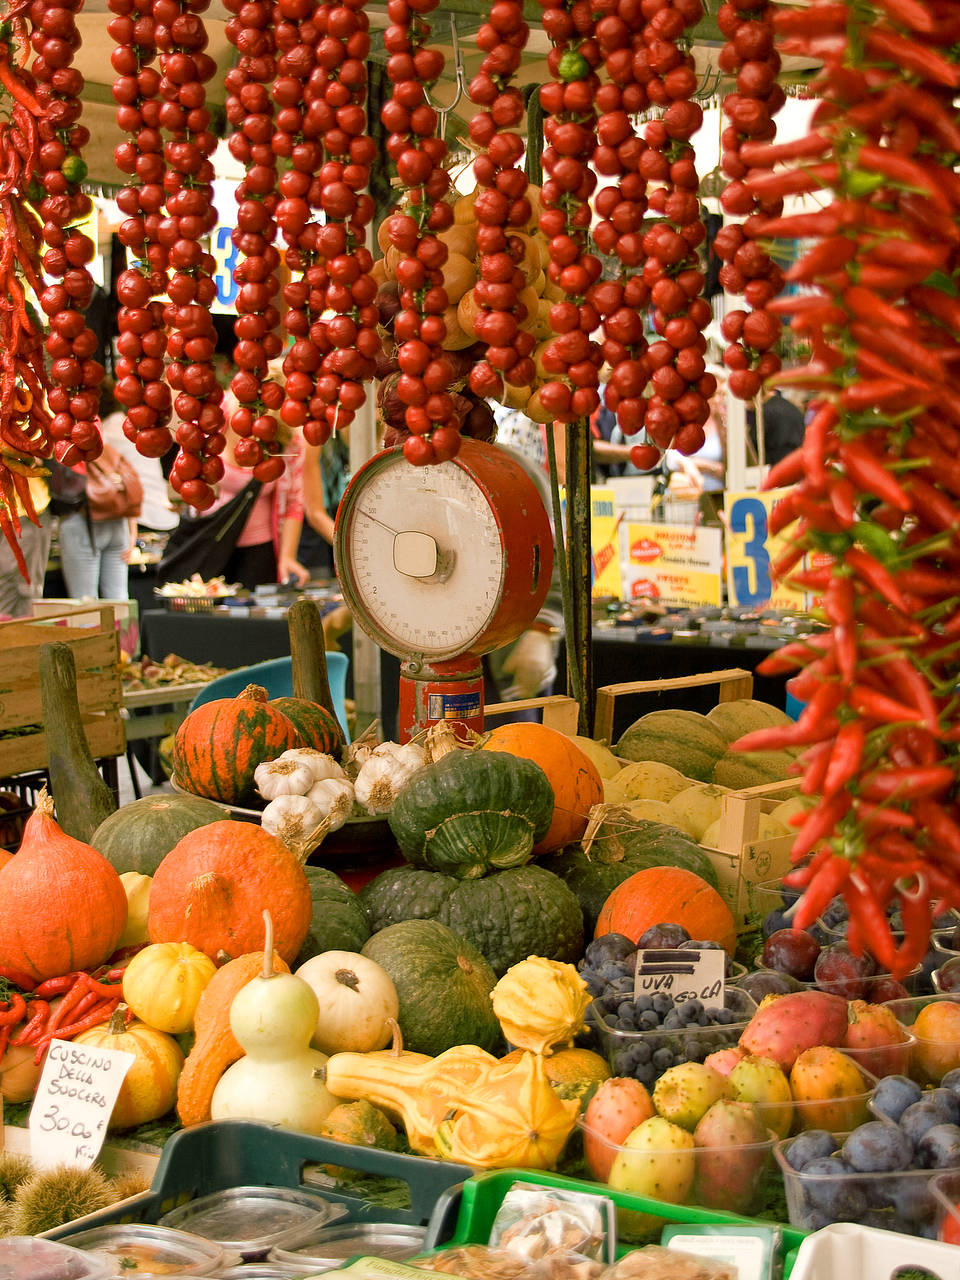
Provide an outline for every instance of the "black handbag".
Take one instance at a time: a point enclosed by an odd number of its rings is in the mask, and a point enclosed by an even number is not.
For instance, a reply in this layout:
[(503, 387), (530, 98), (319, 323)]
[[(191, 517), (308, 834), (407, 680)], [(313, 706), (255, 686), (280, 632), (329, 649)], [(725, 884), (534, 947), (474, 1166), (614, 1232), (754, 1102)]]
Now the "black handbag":
[(56, 517), (67, 516), (87, 509), (87, 480), (85, 474), (75, 471), (52, 458), (46, 461), (45, 465), (49, 472), (48, 484), (50, 493), (50, 511)]
[(211, 513), (194, 516), (181, 514), (179, 523), (170, 535), (158, 567), (158, 577), (161, 582), (181, 582), (196, 573), (206, 580), (219, 576), (224, 572), (250, 511), (262, 487), (260, 481), (253, 479), (229, 501)]

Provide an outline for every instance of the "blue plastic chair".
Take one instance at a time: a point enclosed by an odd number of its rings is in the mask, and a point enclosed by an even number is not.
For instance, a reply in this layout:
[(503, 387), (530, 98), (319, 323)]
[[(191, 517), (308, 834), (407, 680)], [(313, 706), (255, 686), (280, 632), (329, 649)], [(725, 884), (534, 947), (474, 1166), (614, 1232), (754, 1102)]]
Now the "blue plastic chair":
[[(196, 696), (190, 706), (190, 710), (211, 700), (236, 696), (250, 683), (264, 687), (271, 698), (292, 696), (292, 661), (289, 656), (269, 660), (231, 671), (210, 681)], [(338, 651), (326, 651), (326, 663), (333, 708), (347, 740), (349, 741), (345, 703), (346, 678), (349, 661), (347, 655)]]

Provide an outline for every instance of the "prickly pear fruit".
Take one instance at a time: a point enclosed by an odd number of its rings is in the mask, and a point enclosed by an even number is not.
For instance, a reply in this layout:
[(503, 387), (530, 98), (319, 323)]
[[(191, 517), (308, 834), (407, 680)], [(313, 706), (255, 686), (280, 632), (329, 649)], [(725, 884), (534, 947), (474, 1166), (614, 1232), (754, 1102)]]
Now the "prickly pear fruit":
[(660, 1076), (655, 1085), (653, 1095), (653, 1104), (660, 1116), (690, 1131), (694, 1129), (702, 1116), (718, 1099), (734, 1097), (727, 1077), (702, 1063), (688, 1062), (671, 1067)]
[(734, 1045), (717, 1050), (707, 1056), (704, 1061), (705, 1065), (709, 1066), (723, 1075), (729, 1076), (737, 1063), (747, 1056), (747, 1051), (738, 1045)]
[(925, 1006), (917, 1016), (916, 1021), (910, 1029), (916, 1038), (911, 1065), (911, 1073), (917, 1072), (916, 1078), (922, 1082), (938, 1083), (944, 1074), (960, 1066), (960, 1005), (948, 1000), (937, 1000)]
[(763, 1170), (770, 1161), (772, 1152), (771, 1135), (758, 1111), (752, 1104), (724, 1099), (712, 1105), (699, 1122), (694, 1132), (694, 1140), (697, 1150), (697, 1166), (694, 1190), (694, 1202), (707, 1207), (745, 1213), (751, 1210), (758, 1194)]
[(873, 1004), (860, 1000), (852, 1000), (848, 1007), (848, 1026), (843, 1045), (859, 1065), (879, 1078), (888, 1075), (906, 1073), (910, 1059), (909, 1036), (890, 1009), (878, 1004)]
[(797, 1109), (797, 1117), (802, 1128), (824, 1129), (833, 1132), (850, 1131), (869, 1118), (866, 1105), (869, 1086), (857, 1065), (837, 1049), (826, 1046), (815, 1046), (800, 1053), (790, 1073), (790, 1086)]
[(746, 1055), (735, 1066), (729, 1077), (735, 1099), (741, 1102), (755, 1104), (766, 1126), (784, 1139), (790, 1132), (794, 1111), (790, 1083), (786, 1075), (772, 1059)]
[(618, 1148), (632, 1131), (655, 1114), (651, 1098), (643, 1084), (633, 1078), (613, 1077), (601, 1083), (588, 1104), (584, 1116), (584, 1151), (586, 1160), (593, 1176), (598, 1182), (607, 1182)]
[(790, 1071), (802, 1051), (815, 1046), (838, 1046), (844, 1041), (847, 1029), (847, 1001), (841, 997), (814, 990), (807, 990), (764, 999), (740, 1038), (739, 1044), (753, 1055), (773, 1059), (785, 1071)]
[(613, 1187), (675, 1204), (686, 1203), (693, 1181), (695, 1168), (694, 1139), (691, 1133), (659, 1116), (654, 1116), (644, 1121), (628, 1135), (612, 1166), (608, 1183)]

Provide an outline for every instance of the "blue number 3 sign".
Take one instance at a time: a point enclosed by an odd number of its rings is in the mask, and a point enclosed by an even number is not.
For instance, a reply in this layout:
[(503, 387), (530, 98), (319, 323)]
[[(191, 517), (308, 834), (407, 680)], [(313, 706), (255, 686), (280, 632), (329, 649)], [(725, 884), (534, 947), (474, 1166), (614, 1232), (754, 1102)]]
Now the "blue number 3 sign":
[(747, 535), (742, 551), (745, 563), (732, 566), (732, 576), (737, 602), (742, 605), (755, 606), (769, 601), (772, 594), (772, 585), (769, 556), (766, 545), (768, 529), (766, 508), (760, 498), (742, 497), (737, 499), (729, 513), (730, 528), (733, 533)]
[(218, 299), (222, 305), (228, 305), (234, 301), (238, 292), (238, 286), (233, 277), (233, 270), (237, 263), (238, 252), (231, 239), (233, 228), (221, 226), (216, 231), (215, 248), (216, 257), (223, 260), (223, 272), (218, 271), (214, 278), (217, 290)]

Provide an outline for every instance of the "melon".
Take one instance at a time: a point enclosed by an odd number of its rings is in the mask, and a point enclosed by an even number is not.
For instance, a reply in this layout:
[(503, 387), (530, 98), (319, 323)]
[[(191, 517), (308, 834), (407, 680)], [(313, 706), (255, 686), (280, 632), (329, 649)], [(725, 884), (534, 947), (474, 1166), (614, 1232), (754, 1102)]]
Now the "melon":
[(633, 761), (656, 761), (668, 765), (689, 779), (706, 782), (712, 781), (715, 765), (727, 749), (726, 739), (707, 717), (687, 710), (675, 709), (650, 712), (631, 724), (615, 746), (615, 753), (622, 758)]
[(707, 718), (718, 730), (729, 744), (750, 732), (761, 729), (788, 725), (793, 722), (785, 712), (771, 704), (753, 699), (736, 699), (719, 703), (707, 713)]
[(632, 819), (661, 823), (674, 827), (696, 839), (694, 832), (682, 814), (670, 805), (657, 800), (639, 799), (630, 802), (624, 806)]
[(676, 813), (681, 826), (691, 834), (697, 841), (701, 840), (706, 830), (720, 819), (723, 796), (728, 793), (727, 789), (712, 784), (695, 784), (674, 796), (665, 807)]
[(592, 762), (600, 775), (601, 779), (611, 779), (619, 773), (622, 767), (621, 763), (605, 744), (584, 736), (574, 735), (571, 739)]
[(785, 780), (791, 777), (795, 764), (794, 758), (785, 751), (757, 751), (745, 752), (727, 751), (716, 763), (712, 780), (716, 784), (736, 790), (740, 790)]
[(624, 765), (613, 779), (604, 780), (604, 800), (609, 803), (623, 803), (635, 800), (653, 800), (665, 803), (679, 792), (689, 787), (691, 781), (676, 769), (657, 761), (643, 760)]
[(795, 829), (795, 825), (791, 820), (797, 815), (806, 813), (812, 806), (814, 802), (812, 797), (801, 795), (795, 795), (781, 802), (770, 810), (769, 817), (780, 823), (789, 830)]

